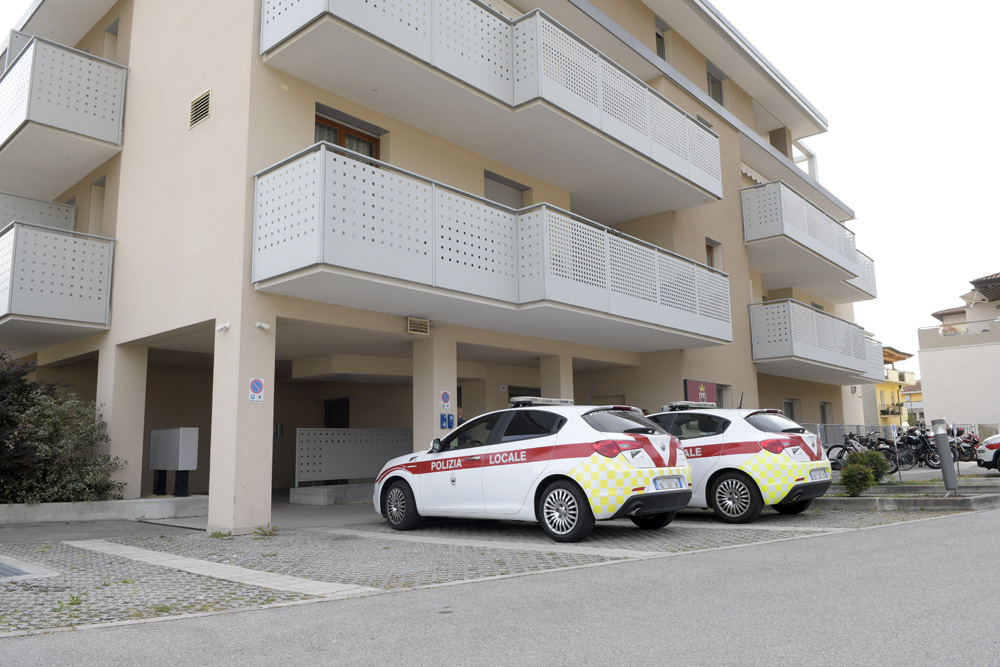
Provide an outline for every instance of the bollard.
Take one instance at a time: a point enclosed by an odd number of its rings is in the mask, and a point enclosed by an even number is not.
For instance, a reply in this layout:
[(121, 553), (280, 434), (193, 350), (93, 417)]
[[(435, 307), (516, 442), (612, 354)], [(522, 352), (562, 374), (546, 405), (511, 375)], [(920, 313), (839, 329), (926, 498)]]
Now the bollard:
[(932, 429), (934, 433), (938, 452), (941, 463), (941, 469), (945, 485), (948, 492), (944, 495), (947, 497), (958, 491), (958, 485), (957, 478), (953, 464), (949, 440), (947, 433), (947, 421), (943, 419), (937, 419), (932, 421)]

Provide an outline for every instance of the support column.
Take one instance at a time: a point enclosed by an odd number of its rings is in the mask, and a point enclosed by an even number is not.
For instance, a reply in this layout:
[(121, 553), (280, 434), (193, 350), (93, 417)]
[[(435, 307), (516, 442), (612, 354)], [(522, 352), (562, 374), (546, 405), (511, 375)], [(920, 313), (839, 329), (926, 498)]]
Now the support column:
[(540, 357), (541, 394), (546, 398), (565, 398), (574, 399), (573, 380), (573, 357), (568, 355)]
[(119, 346), (109, 343), (98, 354), (96, 401), (98, 411), (105, 422), (110, 441), (108, 453), (125, 463), (125, 468), (115, 473), (114, 478), (125, 483), (124, 499), (140, 498), (143, 462), (145, 406), (148, 354), (148, 348)]
[[(457, 422), (457, 347), (455, 341), (436, 332), (431, 338), (413, 341), (413, 424), (414, 452), (426, 449), (434, 438), (442, 437), (449, 429), (440, 427), (440, 414), (452, 414)], [(441, 392), (448, 392), (451, 399), (451, 410), (442, 409), (441, 400)]]
[[(251, 533), (256, 527), (269, 523), (271, 516), (274, 399), (276, 387), (274, 379), (276, 326), (273, 320), (266, 322), (268, 329), (258, 328), (253, 318), (249, 317), (240, 322), (233, 322), (229, 330), (216, 333), (214, 359), (211, 440), (211, 462), (209, 484), (208, 532)], [(254, 378), (262, 381), (259, 401), (251, 390), (251, 382)]]

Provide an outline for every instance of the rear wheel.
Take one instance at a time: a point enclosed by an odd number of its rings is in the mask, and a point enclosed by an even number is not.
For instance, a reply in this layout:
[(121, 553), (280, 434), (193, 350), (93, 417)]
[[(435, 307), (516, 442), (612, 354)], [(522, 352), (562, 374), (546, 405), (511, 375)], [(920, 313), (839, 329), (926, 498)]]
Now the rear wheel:
[(772, 508), (778, 512), (787, 515), (792, 515), (801, 513), (810, 507), (814, 499), (808, 499), (806, 500), (802, 500), (794, 503), (781, 505), (773, 505)]
[(629, 519), (638, 527), (642, 529), (659, 529), (669, 524), (676, 516), (677, 512), (668, 512), (664, 513), (638, 516), (630, 516)]
[(541, 495), (537, 512), (538, 518), (547, 534), (557, 542), (577, 542), (587, 537), (593, 530), (595, 519), (585, 495), (576, 484), (565, 480), (559, 480), (550, 484)]
[(732, 471), (724, 473), (713, 482), (710, 492), (710, 499), (714, 511), (721, 520), (728, 523), (745, 523), (755, 520), (761, 513), (763, 506), (763, 501), (757, 485), (746, 475), (739, 472)]
[(881, 450), (889, 465), (889, 467), (886, 473), (888, 475), (895, 474), (899, 468), (899, 464), (896, 453), (890, 449)]
[(386, 517), (390, 526), (397, 530), (410, 530), (416, 527), (419, 520), (414, 497), (412, 491), (406, 482), (399, 480), (390, 485), (385, 498)]
[(904, 471), (912, 469), (916, 462), (916, 457), (911, 449), (907, 447), (898, 450), (899, 468)]

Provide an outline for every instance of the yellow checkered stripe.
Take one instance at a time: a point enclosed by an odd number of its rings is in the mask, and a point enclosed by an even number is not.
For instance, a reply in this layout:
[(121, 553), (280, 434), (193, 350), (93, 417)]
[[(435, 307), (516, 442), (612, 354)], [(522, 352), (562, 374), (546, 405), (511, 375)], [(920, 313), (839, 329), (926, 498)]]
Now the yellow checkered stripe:
[[(598, 519), (610, 517), (622, 506), (629, 497), (643, 493), (651, 485), (654, 478), (664, 476), (683, 476), (687, 481), (687, 489), (692, 486), (692, 476), (689, 466), (681, 466), (658, 468), (635, 468), (620, 456), (612, 460), (596, 453), (572, 468), (568, 474), (579, 483), (587, 495), (594, 515)], [(632, 492), (636, 487), (644, 487), (642, 491)]]
[(758, 484), (765, 504), (772, 505), (781, 501), (788, 493), (791, 488), (797, 484), (810, 481), (809, 476), (811, 470), (818, 468), (826, 468), (828, 479), (831, 471), (828, 460), (801, 462), (790, 461), (784, 455), (776, 454), (762, 450), (744, 463), (739, 468), (749, 474)]

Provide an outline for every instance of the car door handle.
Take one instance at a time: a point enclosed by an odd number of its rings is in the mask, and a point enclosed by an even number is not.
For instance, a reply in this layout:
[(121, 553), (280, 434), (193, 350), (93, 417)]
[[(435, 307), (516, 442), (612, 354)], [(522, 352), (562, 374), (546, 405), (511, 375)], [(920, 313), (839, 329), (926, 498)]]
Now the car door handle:
[(467, 457), (462, 460), (466, 461), (477, 461), (481, 460), (481, 456), (473, 456), (471, 457)]

